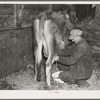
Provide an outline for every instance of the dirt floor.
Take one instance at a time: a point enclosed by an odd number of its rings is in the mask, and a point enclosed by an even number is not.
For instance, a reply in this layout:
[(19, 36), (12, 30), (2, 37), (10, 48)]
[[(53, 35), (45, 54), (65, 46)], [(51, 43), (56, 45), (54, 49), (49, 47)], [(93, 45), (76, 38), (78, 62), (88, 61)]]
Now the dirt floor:
[[(39, 82), (34, 81), (34, 74), (32, 69), (23, 69), (18, 72), (13, 73), (0, 80), (0, 89), (3, 90), (44, 90), (44, 76), (42, 73), (42, 80), (43, 81)], [(53, 90), (100, 90), (100, 68), (95, 68), (93, 72), (93, 73), (92, 77), (88, 80), (89, 86), (88, 88), (80, 88), (76, 85), (74, 84), (70, 85), (66, 83), (63, 84), (55, 82), (51, 79), (52, 89)], [(54, 73), (54, 70), (55, 68), (52, 69)]]

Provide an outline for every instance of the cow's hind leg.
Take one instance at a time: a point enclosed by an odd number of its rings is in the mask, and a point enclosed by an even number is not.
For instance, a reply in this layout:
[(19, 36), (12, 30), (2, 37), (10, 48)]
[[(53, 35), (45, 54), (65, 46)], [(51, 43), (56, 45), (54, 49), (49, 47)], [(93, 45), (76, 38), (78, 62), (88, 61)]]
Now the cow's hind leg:
[(36, 58), (35, 67), (35, 80), (40, 81), (41, 79), (41, 68), (42, 56), (42, 43), (40, 43), (42, 42), (38, 43), (38, 46), (35, 53), (35, 60)]
[(41, 36), (39, 26), (40, 22), (39, 19), (35, 19), (37, 20), (34, 20), (34, 29), (35, 37), (34, 35), (35, 43), (36, 43), (34, 48), (35, 48), (34, 52), (35, 58), (35, 80), (40, 81), (41, 79), (41, 68), (42, 54), (42, 34)]
[(54, 47), (53, 38), (49, 38), (47, 42), (48, 44), (48, 48), (49, 54), (48, 58), (46, 62), (46, 81), (47, 85), (46, 83), (48, 89), (49, 87), (51, 90), (51, 80), (50, 82), (51, 76), (51, 68), (53, 63), (54, 51)]
[(54, 55), (54, 37), (50, 32), (50, 28), (49, 27), (50, 21), (46, 21), (45, 24), (44, 29), (44, 33), (47, 45), (48, 49), (48, 57), (46, 63), (46, 87), (49, 88), (47, 87), (51, 88), (50, 76), (50, 72), (52, 65), (53, 55), (54, 57), (53, 53)]

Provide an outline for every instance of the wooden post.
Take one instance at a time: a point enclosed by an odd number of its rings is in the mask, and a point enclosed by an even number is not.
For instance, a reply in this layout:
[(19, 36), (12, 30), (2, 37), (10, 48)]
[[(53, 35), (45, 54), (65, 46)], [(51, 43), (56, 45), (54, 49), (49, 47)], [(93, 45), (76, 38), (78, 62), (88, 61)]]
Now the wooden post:
[(50, 4), (50, 11), (52, 11), (52, 4)]
[(22, 22), (23, 14), (22, 15), (23, 11), (23, 5), (21, 4), (15, 4), (14, 7), (14, 26), (18, 28), (22, 26)]
[(100, 4), (97, 4), (96, 7), (95, 13), (95, 17), (98, 17), (96, 16), (100, 17)]
[(16, 8), (16, 4), (14, 4), (14, 27), (16, 27), (17, 19), (17, 15)]

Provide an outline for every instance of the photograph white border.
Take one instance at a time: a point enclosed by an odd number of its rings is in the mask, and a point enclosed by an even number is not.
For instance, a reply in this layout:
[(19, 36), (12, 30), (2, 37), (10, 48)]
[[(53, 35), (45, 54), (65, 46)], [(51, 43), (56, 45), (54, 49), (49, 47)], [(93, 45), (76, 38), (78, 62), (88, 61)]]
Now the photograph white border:
[[(39, 90), (1, 90), (0, 93), (0, 99), (100, 99), (100, 90), (43, 90), (45, 91)], [(48, 2), (44, 1), (31, 1), (27, 2), (29, 1), (26, 2), (22, 1), (23, 2), (19, 1), (21, 2), (13, 1), (15, 2), (9, 1), (3, 2), (3, 1), (1, 2), (0, 0), (0, 4), (100, 4), (100, 2), (98, 1), (46, 1)]]
[(35, 1), (29, 1), (27, 0), (26, 2), (24, 1), (20, 1), (14, 0), (16, 1), (5, 1), (7, 2), (0, 1), (0, 4), (100, 4), (100, 1), (87, 1), (89, 0), (85, 1), (80, 1), (82, 0), (78, 1), (69, 1), (71, 0), (67, 1), (68, 0), (64, 1), (63, 0), (61, 1), (37, 1), (39, 0)]

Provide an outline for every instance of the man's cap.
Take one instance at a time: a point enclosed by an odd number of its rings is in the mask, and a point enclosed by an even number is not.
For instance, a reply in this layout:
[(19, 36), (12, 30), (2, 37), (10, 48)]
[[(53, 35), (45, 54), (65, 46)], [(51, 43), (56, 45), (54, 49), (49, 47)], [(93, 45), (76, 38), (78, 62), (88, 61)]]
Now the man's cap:
[(79, 36), (81, 36), (83, 32), (81, 30), (77, 29), (73, 29), (70, 33), (70, 35), (68, 39), (70, 39), (70, 40), (74, 39)]

